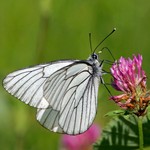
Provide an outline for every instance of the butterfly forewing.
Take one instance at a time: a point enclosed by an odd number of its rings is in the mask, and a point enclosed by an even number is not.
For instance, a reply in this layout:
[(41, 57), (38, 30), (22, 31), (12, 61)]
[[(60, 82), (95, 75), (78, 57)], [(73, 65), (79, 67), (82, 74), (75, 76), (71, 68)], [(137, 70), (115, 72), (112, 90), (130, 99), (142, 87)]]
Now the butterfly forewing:
[(47, 78), (49, 78), (51, 74), (52, 74), (58, 70), (75, 62), (76, 61), (69, 61), (65, 60), (67, 61), (61, 61), (53, 62), (48, 64), (40, 65), (33, 67), (24, 69), (11, 73), (4, 79), (3, 83), (4, 87), (8, 92), (27, 104), (28, 104), (31, 106), (39, 108), (45, 108), (49, 106), (49, 105), (47, 101), (43, 96), (43, 88), (45, 84)]
[(63, 133), (64, 133), (61, 127), (60, 127), (58, 122), (60, 117), (59, 112), (60, 111), (55, 110), (52, 108), (49, 108), (45, 109), (39, 109), (38, 108), (36, 117), (38, 121), (39, 121), (41, 125), (50, 130), (54, 132)]

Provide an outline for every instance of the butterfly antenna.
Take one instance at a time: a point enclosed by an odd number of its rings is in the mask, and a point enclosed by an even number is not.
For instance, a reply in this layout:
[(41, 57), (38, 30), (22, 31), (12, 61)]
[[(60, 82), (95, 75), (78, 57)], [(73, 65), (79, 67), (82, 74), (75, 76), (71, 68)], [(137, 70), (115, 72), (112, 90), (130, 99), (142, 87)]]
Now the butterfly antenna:
[(103, 47), (101, 51), (100, 52), (104, 51), (102, 50), (107, 50), (111, 56), (114, 62), (116, 60), (111, 51), (108, 47)]
[(91, 33), (89, 33), (89, 40), (91, 53), (92, 53), (92, 40)]
[(114, 28), (102, 41), (96, 46), (93, 52), (94, 53), (99, 46), (111, 35), (115, 30), (116, 32), (116, 28)]

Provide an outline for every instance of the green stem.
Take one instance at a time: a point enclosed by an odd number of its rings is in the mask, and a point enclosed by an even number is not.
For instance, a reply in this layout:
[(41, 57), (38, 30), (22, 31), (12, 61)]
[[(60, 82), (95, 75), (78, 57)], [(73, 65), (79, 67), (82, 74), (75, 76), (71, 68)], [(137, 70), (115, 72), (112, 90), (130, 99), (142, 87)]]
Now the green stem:
[(139, 138), (139, 150), (143, 150), (144, 141), (143, 140), (143, 122), (142, 124), (143, 117), (141, 115), (138, 119), (138, 124)]
[(45, 52), (47, 45), (49, 32), (51, 17), (51, 4), (52, 0), (40, 0), (40, 4), (41, 12), (40, 16), (39, 29), (37, 37), (37, 49), (36, 47), (37, 53), (37, 58), (36, 62), (40, 63), (41, 62), (42, 62), (44, 58)]

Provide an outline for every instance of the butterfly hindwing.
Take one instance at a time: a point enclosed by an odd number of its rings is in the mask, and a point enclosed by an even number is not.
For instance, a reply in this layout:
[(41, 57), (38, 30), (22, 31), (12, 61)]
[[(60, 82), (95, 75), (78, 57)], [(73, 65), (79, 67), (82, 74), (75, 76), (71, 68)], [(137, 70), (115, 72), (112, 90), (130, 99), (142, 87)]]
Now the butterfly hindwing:
[[(71, 97), (69, 98), (68, 94), (70, 94), (70, 92), (68, 91), (69, 93), (66, 93), (64, 100), (63, 99), (64, 104), (62, 104), (64, 108), (61, 112), (59, 123), (65, 133), (72, 134), (78, 134), (82, 133), (88, 129), (91, 125), (94, 119), (96, 114), (97, 102), (97, 94), (99, 82), (99, 79), (96, 77), (94, 78), (90, 76), (90, 77), (86, 79), (84, 84), (82, 83), (83, 87), (82, 85), (81, 88), (83, 88), (83, 90), (80, 90), (80, 89), (80, 85), (73, 89), (72, 92), (73, 93)], [(76, 100), (76, 95), (77, 95), (80, 94), (77, 98)], [(96, 86), (95, 84), (94, 86), (94, 82), (97, 82)]]
[(39, 109), (37, 113), (37, 119), (42, 125), (50, 130), (57, 132), (71, 134), (78, 134), (83, 132), (87, 130), (88, 128), (92, 123), (95, 117), (97, 104), (97, 98), (99, 82), (99, 78), (98, 77), (93, 75), (93, 69), (91, 65), (87, 63), (79, 62), (80, 63), (75, 63), (65, 67), (57, 71), (50, 76), (46, 81), (44, 87), (44, 97), (47, 101), (49, 104), (50, 108), (44, 109)]

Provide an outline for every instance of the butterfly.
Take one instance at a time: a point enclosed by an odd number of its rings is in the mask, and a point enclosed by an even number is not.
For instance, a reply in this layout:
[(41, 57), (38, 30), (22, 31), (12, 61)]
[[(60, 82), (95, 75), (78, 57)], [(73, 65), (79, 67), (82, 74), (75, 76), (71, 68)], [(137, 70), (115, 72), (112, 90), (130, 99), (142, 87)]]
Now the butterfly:
[(37, 112), (36, 117), (40, 124), (51, 131), (73, 135), (79, 134), (85, 132), (91, 125), (95, 117), (97, 108), (98, 90), (99, 84), (103, 81), (102, 76), (104, 73), (102, 69), (103, 60), (99, 60), (99, 57), (94, 51), (87, 60), (66, 60), (56, 61), (45, 64), (43, 64), (16, 71), (7, 75), (3, 81), (3, 85), (6, 90), (12, 95), (29, 105), (37, 108)]

